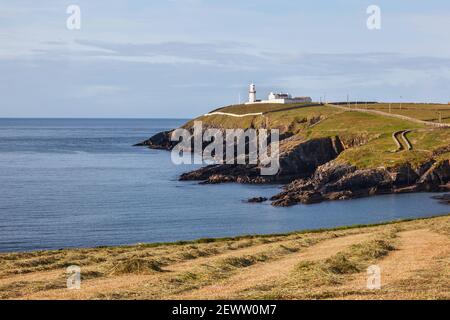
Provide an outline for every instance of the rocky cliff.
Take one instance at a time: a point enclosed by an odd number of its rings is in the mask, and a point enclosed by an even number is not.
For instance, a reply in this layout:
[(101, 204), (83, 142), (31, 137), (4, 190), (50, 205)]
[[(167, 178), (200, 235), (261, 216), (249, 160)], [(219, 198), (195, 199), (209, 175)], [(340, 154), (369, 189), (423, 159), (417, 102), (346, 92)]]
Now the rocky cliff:
[(182, 180), (200, 180), (204, 183), (236, 182), (247, 183), (288, 182), (298, 178), (305, 178), (313, 174), (317, 167), (330, 161), (336, 158), (344, 149), (338, 137), (332, 137), (313, 139), (304, 141), (296, 137), (291, 137), (280, 141), (279, 169), (277, 174), (269, 176), (261, 175), (261, 165), (255, 165), (222, 164), (207, 166), (194, 171), (183, 174), (180, 178)]
[[(308, 139), (302, 134), (294, 134), (288, 130), (280, 135), (279, 170), (275, 175), (267, 176), (261, 175), (262, 166), (258, 164), (223, 164), (209, 165), (193, 171), (182, 174), (179, 180), (195, 180), (207, 184), (228, 182), (249, 183), (286, 183), (281, 192), (271, 198), (272, 204), (276, 206), (288, 206), (297, 203), (313, 203), (328, 200), (347, 199), (379, 194), (427, 191), (439, 191), (450, 190), (450, 160), (444, 156), (450, 151), (448, 144), (435, 149), (427, 160), (413, 166), (407, 160), (388, 167), (359, 168), (342, 159), (341, 153), (347, 150), (356, 150), (373, 140), (379, 138), (381, 134), (354, 134), (348, 131), (342, 131), (342, 137), (335, 135)], [(137, 145), (158, 149), (172, 150), (176, 143), (169, 140), (172, 131), (164, 131)], [(314, 124), (306, 124), (307, 128), (311, 128)]]
[(422, 165), (417, 168), (413, 168), (408, 163), (402, 166), (391, 168), (359, 169), (351, 165), (339, 163), (339, 161), (332, 161), (320, 166), (310, 178), (304, 179), (298, 179), (285, 186), (283, 191), (271, 198), (273, 206), (288, 206), (297, 203), (313, 203), (328, 200), (347, 199), (378, 194), (411, 192), (424, 191), (443, 191), (450, 190), (450, 163), (448, 159), (443, 161), (431, 161)]

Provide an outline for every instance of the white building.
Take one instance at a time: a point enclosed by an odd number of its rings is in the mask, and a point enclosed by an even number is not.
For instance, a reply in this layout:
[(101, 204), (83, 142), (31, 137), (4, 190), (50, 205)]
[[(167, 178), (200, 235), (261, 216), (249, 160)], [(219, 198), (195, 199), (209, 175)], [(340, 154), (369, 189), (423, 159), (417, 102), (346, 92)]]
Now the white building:
[(271, 92), (268, 97), (268, 100), (257, 100), (256, 97), (256, 86), (252, 83), (249, 87), (249, 100), (244, 104), (266, 103), (275, 103), (279, 104), (296, 103), (305, 103), (312, 102), (312, 99), (309, 97), (292, 97), (290, 94), (286, 93), (275, 93)]
[(252, 103), (256, 103), (256, 88), (254, 84), (252, 84), (254, 83), (250, 84), (249, 89), (249, 101), (247, 102)]

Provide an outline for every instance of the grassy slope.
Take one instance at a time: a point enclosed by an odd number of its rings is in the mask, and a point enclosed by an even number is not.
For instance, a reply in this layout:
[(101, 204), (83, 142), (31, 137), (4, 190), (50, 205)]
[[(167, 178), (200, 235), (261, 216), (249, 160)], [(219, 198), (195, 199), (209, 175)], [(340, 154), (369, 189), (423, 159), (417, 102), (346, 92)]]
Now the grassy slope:
[[(356, 165), (361, 168), (367, 168), (383, 166), (393, 166), (408, 162), (417, 165), (427, 161), (432, 155), (433, 150), (450, 145), (450, 130), (429, 127), (412, 122), (383, 116), (358, 112), (349, 112), (326, 106), (314, 106), (310, 107), (301, 105), (296, 109), (291, 108), (297, 105), (263, 105), (238, 105), (221, 108), (217, 111), (239, 114), (259, 112), (264, 112), (263, 116), (259, 115), (237, 118), (223, 115), (203, 116), (196, 119), (201, 121), (210, 126), (222, 128), (259, 128), (263, 127), (278, 128), (282, 132), (291, 132), (305, 139), (338, 135), (344, 142), (362, 138), (369, 142), (362, 146), (348, 149), (339, 156), (340, 160)], [(407, 105), (403, 104), (403, 114), (420, 119), (430, 120), (430, 116), (421, 114), (433, 113), (430, 108), (439, 108), (445, 111), (450, 110), (450, 106), (444, 105), (426, 105), (422, 104)], [(408, 129), (414, 130), (407, 135), (413, 145), (413, 150), (394, 153), (396, 146), (392, 138), (392, 132)], [(385, 104), (369, 105), (370, 108), (375, 108), (385, 111)], [(321, 118), (320, 122), (311, 127), (311, 121), (315, 118)], [(392, 104), (392, 110), (400, 107), (396, 104)], [(192, 126), (192, 120), (185, 125)], [(448, 159), (448, 154), (440, 157)]]
[[(440, 217), (372, 226), (339, 228), (312, 232), (300, 232), (281, 235), (251, 236), (217, 239), (204, 239), (198, 241), (84, 249), (74, 249), (21, 253), (0, 254), (0, 298), (96, 299), (100, 298), (115, 299), (238, 298), (282, 298), (286, 299), (309, 298), (363, 298), (376, 299), (385, 298), (400, 299), (431, 298), (450, 299), (449, 281), (450, 235), (450, 216)], [(382, 290), (366, 290), (366, 268), (373, 263), (382, 267)], [(67, 290), (65, 268), (75, 264), (82, 268), (82, 281), (81, 290)]]

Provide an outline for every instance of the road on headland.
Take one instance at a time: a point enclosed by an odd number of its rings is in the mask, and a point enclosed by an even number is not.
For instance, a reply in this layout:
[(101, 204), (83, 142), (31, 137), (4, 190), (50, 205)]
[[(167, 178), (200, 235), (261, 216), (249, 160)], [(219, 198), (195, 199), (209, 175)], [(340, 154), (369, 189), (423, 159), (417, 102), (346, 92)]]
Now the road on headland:
[(398, 152), (404, 150), (411, 150), (412, 148), (412, 146), (410, 142), (406, 136), (407, 133), (411, 132), (411, 130), (399, 130), (401, 131), (397, 131), (393, 132), (392, 137), (394, 141), (397, 146), (397, 149), (393, 152)]
[[(414, 122), (420, 124), (437, 127), (443, 127), (450, 128), (450, 124), (446, 123), (440, 123), (428, 121), (421, 120), (407, 116), (389, 113), (377, 110), (373, 110), (357, 108), (352, 108), (330, 103), (324, 104), (319, 104), (315, 103), (315, 104), (300, 105), (296, 106), (292, 106), (281, 109), (271, 110), (264, 112), (248, 113), (242, 114), (238, 114), (216, 111), (211, 112), (203, 115), (205, 116), (222, 115), (234, 117), (258, 116), (262, 116), (266, 114), (271, 113), (280, 112), (294, 109), (298, 109), (307, 107), (323, 105), (337, 108), (348, 111), (352, 111), (368, 113), (400, 119)], [(406, 141), (408, 140), (405, 138), (403, 139)], [(407, 145), (410, 143), (408, 141)]]
[(237, 114), (222, 112), (213, 112), (209, 113), (203, 115), (205, 116), (222, 115), (224, 115), (234, 117), (239, 117), (252, 116), (263, 115), (263, 113), (261, 112), (255, 113)]
[[(320, 106), (322, 104), (315, 103), (311, 103), (313, 104), (304, 104), (292, 106), (288, 106), (285, 108), (270, 110), (263, 112), (250, 113), (240, 114), (231, 113), (218, 111), (212, 111), (203, 115), (203, 116), (224, 115), (234, 117), (256, 116), (260, 115), (263, 116), (266, 114), (280, 112), (287, 111), (295, 109), (299, 109), (303, 108), (316, 106)], [(221, 109), (215, 109), (217, 110), (221, 110), (224, 108), (219, 108)]]
[(383, 112), (384, 111), (366, 109), (345, 107), (341, 105), (337, 105), (329, 103), (330, 104), (326, 104), (326, 105), (344, 110), (349, 111), (354, 111), (368, 113), (375, 114), (383, 116), (388, 116), (388, 117), (400, 119), (414, 122), (419, 124), (423, 124), (428, 126), (441, 127), (445, 127), (450, 128), (450, 124), (444, 123), (440, 123), (428, 121), (421, 120), (414, 118), (402, 115), (395, 114)]

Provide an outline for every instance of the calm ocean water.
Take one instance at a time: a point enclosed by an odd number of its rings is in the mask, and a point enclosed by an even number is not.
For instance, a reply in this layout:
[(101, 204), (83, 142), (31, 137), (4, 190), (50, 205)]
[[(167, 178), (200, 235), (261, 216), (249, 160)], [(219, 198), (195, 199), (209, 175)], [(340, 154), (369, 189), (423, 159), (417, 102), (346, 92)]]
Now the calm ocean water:
[(180, 182), (176, 180), (180, 173), (191, 168), (172, 165), (169, 152), (131, 146), (159, 131), (179, 126), (184, 120), (159, 120), (33, 119), (0, 119), (0, 251), (6, 251), (84, 247), (193, 239), (203, 237), (216, 237), (260, 233), (271, 233), (363, 223), (372, 223), (403, 218), (422, 217), (450, 213), (450, 208), (430, 198), (431, 194), (388, 195), (356, 200), (296, 206), (288, 208), (274, 208), (267, 203), (259, 204), (248, 204), (241, 201), (254, 196), (269, 196), (278, 192), (279, 186), (264, 186), (229, 184), (204, 186), (191, 182)]

